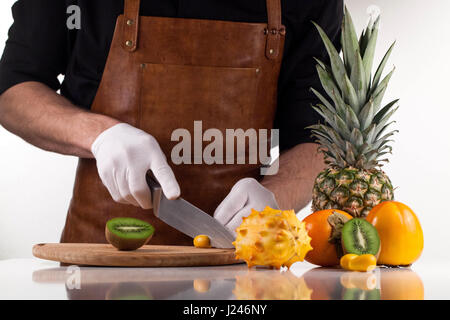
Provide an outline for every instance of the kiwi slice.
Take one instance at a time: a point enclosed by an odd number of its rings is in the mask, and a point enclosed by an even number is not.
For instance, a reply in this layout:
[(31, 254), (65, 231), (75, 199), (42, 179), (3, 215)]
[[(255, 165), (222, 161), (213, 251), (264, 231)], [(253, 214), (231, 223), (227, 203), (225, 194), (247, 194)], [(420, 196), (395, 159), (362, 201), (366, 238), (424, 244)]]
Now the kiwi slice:
[(120, 250), (135, 250), (146, 244), (151, 238), (154, 232), (154, 227), (147, 222), (133, 218), (125, 217), (123, 218), (114, 218), (108, 221), (106, 225), (105, 232), (106, 238), (109, 243)]
[(341, 241), (342, 246), (345, 253), (350, 253), (359, 255), (366, 254), (371, 254), (377, 256), (380, 250), (380, 239), (377, 231), (374, 226), (364, 219), (359, 218), (355, 218), (346, 222), (342, 228)]

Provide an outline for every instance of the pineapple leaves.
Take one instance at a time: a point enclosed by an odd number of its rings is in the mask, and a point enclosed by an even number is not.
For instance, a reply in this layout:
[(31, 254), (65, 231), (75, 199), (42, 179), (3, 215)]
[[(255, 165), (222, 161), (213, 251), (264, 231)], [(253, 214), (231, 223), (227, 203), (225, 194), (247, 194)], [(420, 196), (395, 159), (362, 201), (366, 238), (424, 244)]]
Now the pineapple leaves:
[(334, 121), (336, 128), (334, 129), (338, 132), (340, 132), (345, 140), (350, 140), (351, 133), (349, 129), (345, 123), (339, 116), (335, 115), (334, 116)]
[(337, 110), (339, 111), (339, 107), (343, 105), (344, 103), (343, 99), (340, 94), (339, 90), (330, 74), (319, 64), (316, 67), (322, 86), (326, 92), (333, 101), (335, 105)]
[(369, 23), (358, 38), (352, 18), (346, 7), (341, 34), (342, 56), (336, 49), (333, 43), (320, 26), (313, 22), (319, 33), (329, 57), (329, 65), (320, 60), (315, 58), (318, 76), (326, 94), (312, 88), (311, 90), (320, 102), (313, 107), (323, 118), (325, 122), (308, 127), (320, 145), (319, 149), (324, 155), (327, 164), (344, 168), (348, 166), (369, 170), (381, 165), (386, 159), (381, 158), (387, 154), (392, 153), (391, 138), (398, 131), (389, 129), (395, 121), (389, 120), (398, 109), (398, 99), (394, 100), (383, 106), (382, 102), (395, 69), (391, 70), (387, 75), (383, 74), (396, 42), (391, 45), (378, 66), (372, 78), (372, 72), (378, 37), (379, 33), (380, 17), (371, 18)]
[(359, 54), (359, 44), (356, 33), (353, 21), (349, 12), (348, 11), (347, 7), (345, 7), (345, 11), (344, 20), (342, 24), (342, 28), (341, 39), (343, 51), (344, 63), (347, 67), (348, 65), (347, 72), (349, 73), (357, 67), (358, 61), (357, 57)]
[(381, 130), (379, 134), (378, 133), (376, 138), (377, 142), (374, 143), (374, 147), (377, 148), (378, 148), (381, 146), (377, 144), (381, 141), (385, 141), (388, 138), (399, 132), (398, 130), (393, 130), (381, 137), (380, 137), (382, 133), (386, 130)]
[(312, 58), (323, 68), (323, 69), (328, 71), (328, 69), (329, 67), (323, 62), (319, 59), (315, 57)]
[(372, 124), (364, 131), (365, 141), (365, 142), (369, 144), (370, 145), (372, 144), (375, 138), (376, 131), (377, 127), (376, 124)]
[(343, 138), (332, 128), (321, 124), (316, 124), (318, 125), (314, 125), (307, 127), (307, 129), (311, 129), (313, 133), (320, 132), (323, 136), (328, 137), (333, 141), (343, 150), (345, 147), (345, 143)]
[[(388, 104), (379, 111), (376, 115), (373, 120), (373, 122), (378, 124), (384, 117), (389, 110), (400, 100), (398, 99), (396, 99)], [(387, 116), (390, 117), (390, 115)]]
[(379, 85), (374, 91), (371, 96), (371, 100), (372, 99), (374, 103), (374, 107), (376, 111), (377, 112), (381, 103), (385, 93), (390, 80), (395, 70), (395, 67), (381, 82)]
[(355, 102), (352, 91), (347, 82), (343, 84), (346, 91), (343, 90), (345, 96), (355, 112), (359, 112), (360, 106), (363, 105), (367, 95), (368, 84), (370, 80), (370, 74), (366, 75), (364, 64), (360, 52), (359, 44), (353, 21), (350, 14), (345, 7), (345, 14), (342, 29), (342, 46), (343, 50), (344, 64), (346, 67), (347, 74), (350, 74), (350, 81), (357, 97)]
[(383, 72), (387, 62), (390, 56), (395, 45), (395, 41), (390, 47), (383, 58), (375, 74), (373, 81), (372, 88), (376, 88), (377, 87), (379, 83)]
[(367, 76), (364, 64), (358, 49), (357, 49), (356, 56), (357, 61), (355, 67), (352, 71), (351, 76), (351, 81), (356, 91), (358, 99), (358, 112), (360, 107), (360, 106), (364, 105), (367, 95), (368, 88), (368, 84), (370, 81), (370, 72), (368, 76)]
[(346, 108), (345, 115), (344, 119), (348, 125), (349, 129), (354, 128), (359, 128), (360, 126), (360, 122), (357, 116), (350, 106), (346, 105)]
[(350, 141), (354, 147), (355, 146), (358, 150), (359, 149), (363, 146), (364, 142), (364, 139), (362, 134), (360, 130), (356, 128), (354, 128), (351, 134)]
[(384, 124), (384, 123), (379, 125), (378, 127), (377, 125), (377, 129), (375, 133), (376, 136), (375, 139), (378, 139), (379, 136), (382, 135), (391, 124), (395, 123), (395, 121), (393, 121), (385, 125)]
[(368, 40), (367, 46), (364, 51), (363, 58), (363, 62), (365, 70), (367, 84), (368, 82), (369, 84), (372, 71), (373, 63), (378, 35), (378, 31), (380, 18), (378, 17), (375, 22)]
[(351, 106), (355, 113), (359, 113), (359, 102), (355, 89), (347, 75), (345, 75), (344, 80), (343, 98), (345, 102), (347, 100), (350, 106)]
[[(373, 29), (374, 31), (374, 26), (375, 24), (372, 16), (371, 16), (367, 27), (362, 31), (361, 36), (359, 42), (361, 53), (363, 57), (364, 55), (366, 50), (368, 46), (369, 41), (372, 35)], [(379, 15), (377, 19), (380, 17)]]
[(361, 130), (365, 130), (369, 127), (372, 122), (374, 115), (374, 105), (372, 100), (369, 100), (363, 108), (360, 114), (359, 113), (360, 127)]
[[(325, 121), (331, 125), (333, 124), (333, 121), (335, 113), (327, 109), (328, 108), (321, 104), (319, 104), (315, 106), (312, 106), (313, 109), (323, 117)], [(335, 129), (336, 131), (336, 128)]]
[(336, 112), (336, 110), (332, 104), (324, 97), (323, 96), (321, 93), (316, 90), (312, 88), (311, 89), (311, 90), (318, 99), (332, 112)]
[(326, 34), (324, 30), (316, 23), (312, 22), (316, 27), (325, 46), (327, 51), (330, 58), (332, 72), (335, 79), (341, 90), (343, 90), (344, 79), (346, 75), (346, 72), (344, 64), (338, 52), (329, 38)]
[(351, 143), (347, 141), (346, 144), (346, 152), (345, 159), (347, 163), (355, 163), (356, 159), (355, 157), (356, 151), (354, 147)]

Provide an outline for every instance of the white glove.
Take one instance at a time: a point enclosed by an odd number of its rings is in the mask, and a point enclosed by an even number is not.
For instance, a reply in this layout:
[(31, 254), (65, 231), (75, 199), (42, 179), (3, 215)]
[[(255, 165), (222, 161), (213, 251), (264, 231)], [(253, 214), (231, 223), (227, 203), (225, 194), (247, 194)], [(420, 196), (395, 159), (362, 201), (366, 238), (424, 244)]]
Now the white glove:
[(251, 212), (251, 208), (261, 212), (266, 206), (276, 209), (279, 208), (273, 193), (264, 187), (256, 180), (252, 178), (245, 178), (238, 181), (233, 187), (227, 196), (217, 208), (215, 211), (214, 216), (218, 221), (234, 233), (236, 228), (239, 227), (242, 222), (242, 218), (248, 216)]
[(102, 181), (115, 201), (120, 203), (129, 204), (146, 209), (152, 208), (151, 193), (146, 181), (146, 174), (148, 170), (151, 170), (160, 184), (163, 192), (168, 199), (176, 199), (180, 194), (180, 189), (173, 172), (169, 166), (165, 157), (158, 143), (154, 137), (139, 129), (124, 123), (120, 123), (102, 132), (96, 139), (92, 145), (91, 150), (97, 162), (98, 172)]

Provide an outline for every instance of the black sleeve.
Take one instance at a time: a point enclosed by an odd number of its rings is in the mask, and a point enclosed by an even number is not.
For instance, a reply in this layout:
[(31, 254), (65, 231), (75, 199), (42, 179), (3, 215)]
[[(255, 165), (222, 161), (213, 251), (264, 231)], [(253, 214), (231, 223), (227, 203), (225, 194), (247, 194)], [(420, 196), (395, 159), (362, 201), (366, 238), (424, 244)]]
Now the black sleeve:
[(55, 90), (59, 90), (60, 84), (57, 77), (65, 72), (67, 61), (67, 48), (66, 1), (60, 0), (19, 0), (12, 6), (12, 11), (14, 22), (9, 31), (8, 38), (0, 63), (0, 94), (16, 84), (28, 81), (35, 81), (43, 83)]
[[(329, 61), (328, 56), (319, 34), (311, 21), (318, 23), (325, 31), (338, 49), (340, 49), (340, 33), (343, 16), (343, 0), (315, 0), (313, 1), (298, 1), (303, 7), (299, 6), (283, 7), (286, 11), (284, 24), (287, 30), (285, 52), (280, 76), (278, 105), (274, 128), (280, 129), (280, 152), (291, 148), (301, 143), (314, 142), (310, 130), (304, 128), (317, 123), (321, 120), (320, 116), (310, 105), (319, 102), (310, 90), (311, 86), (319, 92), (323, 92), (317, 73), (314, 57), (318, 58), (324, 61)], [(308, 6), (305, 11), (304, 6)]]

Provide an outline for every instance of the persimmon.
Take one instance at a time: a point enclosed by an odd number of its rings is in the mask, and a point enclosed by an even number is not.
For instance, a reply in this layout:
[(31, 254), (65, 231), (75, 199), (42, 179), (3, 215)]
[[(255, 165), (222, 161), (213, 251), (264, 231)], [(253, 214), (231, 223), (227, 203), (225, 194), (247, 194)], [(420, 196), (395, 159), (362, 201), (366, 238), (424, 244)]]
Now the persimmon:
[(374, 207), (370, 212), (366, 219), (369, 222), (377, 229), (381, 242), (381, 251), (378, 259), (378, 263), (383, 265), (398, 266), (406, 266), (410, 265), (418, 259), (422, 252), (424, 244), (423, 233), (419, 220), (411, 208), (401, 202), (393, 201), (385, 201)]
[(344, 211), (332, 209), (328, 209), (315, 212), (311, 214), (304, 219), (305, 225), (308, 235), (312, 238), (311, 242), (312, 250), (307, 253), (305, 260), (311, 263), (322, 266), (337, 266), (340, 262), (341, 251), (342, 251), (340, 242), (339, 231), (330, 223), (329, 218), (334, 214), (338, 220), (343, 219), (342, 224), (353, 218), (351, 215)]

